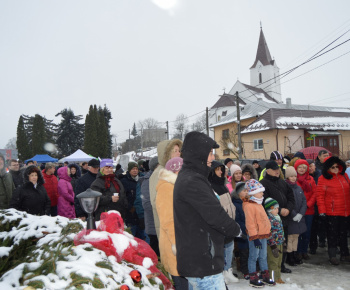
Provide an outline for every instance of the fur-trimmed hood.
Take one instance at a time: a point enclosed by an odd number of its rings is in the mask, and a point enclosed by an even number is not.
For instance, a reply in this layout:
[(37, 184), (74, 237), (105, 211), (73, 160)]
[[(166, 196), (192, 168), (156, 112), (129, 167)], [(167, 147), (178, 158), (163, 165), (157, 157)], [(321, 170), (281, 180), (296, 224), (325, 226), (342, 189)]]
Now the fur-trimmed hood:
[(245, 172), (250, 172), (251, 174), (251, 178), (257, 180), (258, 180), (258, 175), (256, 170), (253, 166), (252, 164), (248, 163), (245, 164), (241, 166), (242, 174)]
[(37, 184), (39, 185), (43, 185), (45, 182), (41, 172), (35, 165), (31, 165), (27, 167), (26, 167), (24, 171), (23, 178), (24, 176), (24, 183), (29, 183), (29, 172), (35, 171), (37, 173), (38, 177)]
[(6, 164), (4, 156), (1, 154), (0, 153), (0, 157), (3, 161), (4, 166), (3, 167), (0, 172), (0, 176), (4, 176), (6, 173)]
[(333, 156), (326, 158), (322, 168), (322, 175), (327, 179), (332, 179), (334, 175), (327, 171), (335, 164), (338, 164), (339, 166), (339, 174), (344, 175), (345, 173), (346, 167), (345, 162), (340, 159), (336, 156)]
[(182, 147), (183, 142), (179, 139), (174, 139), (169, 141), (168, 142), (164, 150), (164, 154), (161, 159), (160, 157), (159, 159), (159, 153), (158, 156), (158, 161), (163, 167), (171, 158), (171, 152), (176, 144), (177, 146), (178, 144), (180, 152)]
[(82, 177), (81, 176), (81, 170), (79, 165), (75, 164), (69, 164), (68, 167), (69, 168), (71, 169), (73, 166), (76, 170), (76, 175), (75, 173), (76, 178)]
[(177, 174), (176, 174), (171, 171), (167, 170), (164, 168), (162, 169), (161, 169), (158, 176), (160, 182), (160, 180), (162, 180), (166, 181), (172, 184), (175, 184), (177, 178)]

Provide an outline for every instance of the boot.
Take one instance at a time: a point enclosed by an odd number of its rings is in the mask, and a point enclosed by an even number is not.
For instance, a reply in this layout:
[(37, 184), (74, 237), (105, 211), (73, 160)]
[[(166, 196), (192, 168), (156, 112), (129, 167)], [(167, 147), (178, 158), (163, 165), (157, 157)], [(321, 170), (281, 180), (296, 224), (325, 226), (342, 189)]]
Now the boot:
[(285, 283), (281, 278), (277, 280), (276, 283), (281, 284), (285, 284)]
[(311, 259), (309, 255), (307, 253), (303, 253), (302, 255), (302, 259), (305, 260), (310, 260)]
[(293, 272), (289, 269), (285, 267), (285, 263), (287, 255), (287, 253), (285, 252), (283, 252), (281, 267), (281, 272), (284, 273), (291, 273)]
[(336, 257), (337, 248), (329, 248), (328, 250), (329, 258), (329, 262), (333, 265), (337, 265), (335, 266), (339, 265), (339, 261)]
[(223, 273), (224, 275), (224, 279), (226, 284), (230, 284), (239, 282), (239, 279), (234, 276), (232, 270), (232, 268), (229, 269), (225, 271), (225, 269)]
[(345, 262), (350, 262), (350, 256), (349, 255), (347, 256), (342, 256), (340, 257), (340, 261)]
[(287, 252), (287, 257), (286, 261), (288, 265), (292, 266), (296, 266), (296, 263), (294, 257), (294, 253), (292, 252), (288, 253)]
[(293, 253), (295, 263), (298, 265), (299, 264), (303, 264), (302, 257), (302, 255), (297, 253), (295, 250)]
[(276, 284), (274, 280), (270, 278), (269, 271), (267, 270), (263, 271), (262, 271), (263, 283), (266, 285), (271, 286), (275, 286)]
[(256, 288), (260, 288), (264, 287), (264, 283), (259, 279), (257, 272), (254, 272), (249, 274), (250, 278), (250, 282), (249, 286)]

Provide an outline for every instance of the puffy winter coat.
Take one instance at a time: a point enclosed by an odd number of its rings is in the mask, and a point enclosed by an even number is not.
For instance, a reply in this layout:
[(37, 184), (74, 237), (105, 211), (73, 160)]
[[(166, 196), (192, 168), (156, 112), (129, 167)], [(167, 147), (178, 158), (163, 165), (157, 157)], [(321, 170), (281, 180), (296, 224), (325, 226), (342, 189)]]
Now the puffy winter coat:
[(15, 188), (12, 177), (9, 173), (6, 172), (5, 163), (5, 158), (0, 153), (0, 158), (3, 160), (4, 166), (2, 170), (0, 172), (0, 209), (5, 209), (9, 208), (9, 206), (12, 196), (13, 192)]
[(42, 169), (42, 174), (45, 181), (44, 186), (49, 197), (51, 201), (51, 207), (56, 206), (57, 206), (58, 200), (58, 182), (57, 178), (54, 174), (50, 175), (46, 174), (44, 169), (43, 171)]
[(250, 200), (243, 202), (243, 208), (246, 220), (246, 230), (250, 241), (257, 239), (266, 239), (270, 237), (271, 233), (271, 225), (264, 208), (261, 204), (257, 204), (257, 203)]
[(77, 195), (87, 190), (96, 179), (97, 174), (91, 173), (89, 170), (88, 172), (78, 179), (76, 183), (75, 192), (75, 203), (74, 201), (75, 206), (76, 216), (79, 217), (87, 217), (87, 215), (83, 210), (80, 205), (78, 198), (76, 198)]
[[(124, 187), (121, 181), (114, 176), (114, 180), (118, 183), (119, 190), (116, 189), (112, 182), (106, 187), (105, 181), (102, 174), (99, 172), (96, 179), (91, 185), (91, 189), (102, 193), (99, 203), (98, 207), (95, 213), (95, 220), (100, 220), (100, 216), (102, 212), (106, 212), (111, 210), (115, 210), (119, 212), (124, 221), (126, 218), (128, 205), (127, 198), (125, 192)], [(113, 202), (112, 199), (113, 194), (119, 192), (119, 198), (118, 202)]]
[(127, 173), (125, 175), (121, 175), (122, 178), (120, 180), (124, 187), (126, 197), (127, 201), (127, 208), (125, 222), (128, 226), (135, 225), (139, 225), (139, 220), (134, 204), (136, 197), (136, 191), (137, 181), (133, 178), (131, 176), (129, 172), (125, 172)]
[(26, 168), (24, 172), (24, 184), (16, 189), (13, 195), (11, 200), (10, 207), (22, 211), (35, 215), (50, 215), (51, 202), (43, 185), (44, 184), (44, 180), (39, 169), (37, 169), (38, 179), (36, 188), (33, 183), (29, 181), (28, 173), (35, 166), (33, 165)]
[(157, 235), (159, 238), (159, 220), (156, 208), (156, 197), (157, 193), (156, 191), (156, 187), (158, 183), (158, 176), (160, 171), (165, 165), (167, 161), (171, 159), (171, 152), (175, 145), (178, 145), (180, 150), (181, 150), (182, 145), (182, 141), (178, 139), (174, 139), (172, 140), (165, 140), (158, 143), (157, 147), (157, 151), (159, 164), (155, 170), (154, 171), (149, 180), (149, 183), (150, 197), (153, 213), (154, 221)]
[[(271, 176), (267, 172), (265, 176), (260, 182), (265, 188), (264, 197), (264, 201), (269, 197), (273, 198), (278, 202), (279, 206), (279, 214), (281, 218), (284, 225), (287, 226), (289, 221), (291, 218), (291, 213), (294, 208), (295, 203), (294, 198), (294, 194), (292, 189), (284, 180), (279, 177)], [(285, 217), (280, 214), (280, 210), (283, 208), (288, 208), (289, 212), (288, 216)]]
[[(232, 194), (232, 201), (236, 209), (236, 215), (235, 220), (239, 225), (243, 233), (246, 233), (245, 219), (245, 215), (243, 209), (243, 202), (235, 191)], [(237, 238), (238, 248), (241, 249), (247, 249), (249, 248), (249, 244), (247, 239), (245, 239)]]
[[(305, 176), (305, 180), (309, 185), (310, 189), (308, 191), (304, 188), (302, 188), (303, 191), (305, 196), (307, 205), (307, 209), (305, 213), (305, 215), (314, 215), (315, 211), (316, 197), (316, 183), (313, 177), (309, 175), (309, 165), (307, 161), (302, 159), (300, 159), (295, 162), (294, 167), (297, 171), (297, 167), (302, 164), (307, 165), (307, 169), (306, 173), (301, 177)], [(298, 174), (297, 184), (301, 187), (302, 187), (302, 185), (300, 181), (300, 177)]]
[(141, 186), (141, 194), (142, 204), (144, 211), (145, 232), (149, 235), (156, 235), (156, 231), (154, 221), (152, 206), (150, 199), (149, 182), (150, 176), (152, 175), (153, 171), (148, 171), (144, 177), (144, 180)]
[(68, 167), (69, 168), (71, 169), (73, 166), (76, 170), (76, 172), (73, 176), (73, 174), (70, 174), (71, 180), (71, 182), (70, 180), (74, 193), (75, 191), (76, 184), (77, 180), (81, 177), (81, 170), (79, 165), (75, 164), (69, 164)]
[(306, 200), (305, 196), (301, 187), (296, 184), (290, 184), (289, 182), (289, 184), (293, 191), (294, 195), (295, 204), (294, 208), (291, 213), (291, 218), (294, 218), (298, 213), (304, 216), (302, 218), (300, 222), (294, 221), (292, 220), (294, 219), (290, 219), (288, 225), (288, 235), (293, 234), (300, 234), (304, 233), (307, 229), (305, 221), (305, 214), (307, 207)]
[(16, 188), (22, 185), (24, 181), (23, 178), (23, 176), (24, 170), (22, 169), (17, 171), (9, 170), (10, 175), (11, 174), (14, 184), (15, 188)]
[(191, 132), (186, 135), (182, 150), (183, 166), (178, 175), (174, 189), (174, 217), (177, 257), (177, 268), (179, 275), (187, 277), (201, 277), (218, 274), (223, 272), (224, 264), (224, 237), (235, 237), (239, 235), (241, 231), (239, 226), (226, 212), (222, 207), (211, 186), (207, 178), (210, 168), (207, 164), (208, 155), (215, 143), (214, 140), (202, 133), (196, 132)]
[(68, 175), (68, 168), (66, 167), (63, 167), (59, 168), (57, 173), (59, 178), (58, 185), (58, 194), (59, 194), (57, 206), (57, 213), (58, 215), (66, 217), (72, 219), (76, 217), (75, 213), (74, 202), (74, 192), (71, 183), (70, 184), (71, 179)]
[(259, 176), (256, 169), (254, 168), (252, 164), (248, 163), (246, 163), (241, 166), (242, 174), (246, 172), (250, 172), (251, 174), (251, 179), (253, 179), (258, 180)]
[(177, 269), (176, 253), (171, 247), (176, 247), (173, 211), (173, 197), (174, 185), (178, 174), (176, 174), (163, 168), (159, 174), (159, 180), (156, 188), (157, 192), (156, 203), (156, 207), (160, 223), (159, 240), (159, 245), (160, 255), (161, 261), (166, 271), (175, 276), (179, 276)]
[[(320, 214), (324, 213), (330, 216), (344, 216), (346, 217), (350, 215), (350, 194), (349, 179), (345, 172), (346, 167), (344, 162), (337, 157), (332, 156), (327, 159), (323, 164), (322, 172), (322, 176), (319, 177), (317, 187), (317, 200), (318, 210)], [(335, 164), (339, 164), (339, 173), (336, 175), (332, 173), (328, 172), (329, 168)]]
[(285, 240), (283, 226), (282, 221), (280, 221), (274, 216), (270, 213), (267, 214), (271, 225), (271, 235), (267, 240), (267, 244), (270, 246), (274, 245), (278, 245), (283, 244), (284, 240)]

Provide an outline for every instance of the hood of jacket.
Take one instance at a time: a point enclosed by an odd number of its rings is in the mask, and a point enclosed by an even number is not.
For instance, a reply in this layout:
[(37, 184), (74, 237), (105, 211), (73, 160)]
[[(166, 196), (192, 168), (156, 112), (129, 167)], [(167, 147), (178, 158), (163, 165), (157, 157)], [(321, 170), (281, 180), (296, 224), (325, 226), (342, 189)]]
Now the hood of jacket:
[[(225, 165), (219, 162), (214, 160), (212, 163), (208, 178), (208, 179), (211, 184), (216, 183), (214, 184), (224, 185), (226, 180), (225, 175)], [(222, 172), (221, 177), (218, 177), (215, 172), (215, 169), (219, 167), (221, 167)]]
[(77, 178), (81, 177), (81, 171), (80, 166), (79, 166), (76, 164), (70, 164), (69, 163), (68, 168), (70, 168), (74, 167), (76, 170), (76, 172), (75, 177)]
[(245, 172), (250, 172), (251, 174), (251, 178), (257, 180), (258, 180), (258, 175), (256, 170), (253, 166), (252, 164), (248, 163), (245, 164), (241, 166), (242, 174)]
[(207, 162), (209, 154), (211, 150), (216, 143), (214, 140), (203, 133), (192, 131), (187, 134), (184, 141), (182, 148), (183, 165), (182, 169), (190, 169), (198, 173), (203, 175), (207, 178), (209, 172), (211, 168), (207, 166)]
[(331, 156), (331, 157), (326, 158), (324, 164), (323, 162), (322, 171), (322, 175), (327, 179), (332, 179), (334, 175), (335, 174), (333, 174), (327, 171), (335, 164), (338, 164), (339, 168), (339, 174), (344, 175), (345, 173), (346, 167), (345, 162), (342, 161), (342, 160), (335, 156)]
[(166, 140), (162, 141), (157, 145), (158, 161), (161, 166), (165, 167), (165, 165), (171, 158), (171, 153), (173, 149), (174, 146), (177, 145), (179, 146), (179, 150), (181, 150), (182, 146), (182, 141), (178, 139), (174, 139), (172, 140)]
[(177, 178), (177, 174), (176, 174), (171, 171), (167, 170), (164, 168), (162, 169), (161, 169), (158, 176), (159, 178), (159, 180), (163, 180), (168, 182), (172, 184), (175, 184)]
[(71, 181), (71, 177), (68, 174), (68, 172), (67, 167), (63, 166), (65, 167), (61, 167), (57, 170), (57, 174), (59, 178), (65, 180), (69, 182)]
[(37, 184), (39, 185), (43, 185), (45, 182), (40, 170), (34, 165), (29, 165), (31, 166), (26, 167), (24, 171), (23, 178), (24, 176), (24, 183), (32, 183), (29, 180), (29, 172), (30, 172), (34, 169), (38, 176)]

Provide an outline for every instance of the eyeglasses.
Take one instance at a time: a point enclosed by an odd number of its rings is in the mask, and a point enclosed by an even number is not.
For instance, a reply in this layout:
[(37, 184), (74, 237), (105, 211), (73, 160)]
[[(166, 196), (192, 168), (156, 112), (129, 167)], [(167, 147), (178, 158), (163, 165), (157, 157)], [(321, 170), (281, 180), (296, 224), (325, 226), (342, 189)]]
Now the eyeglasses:
[(332, 166), (331, 169), (338, 169), (340, 167), (338, 166)]

